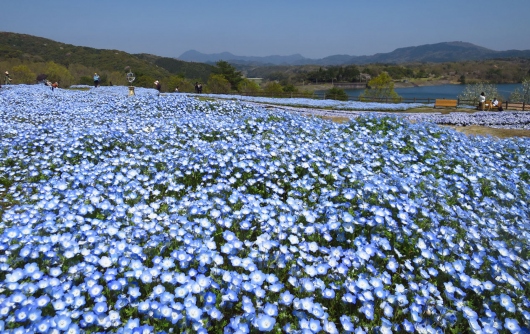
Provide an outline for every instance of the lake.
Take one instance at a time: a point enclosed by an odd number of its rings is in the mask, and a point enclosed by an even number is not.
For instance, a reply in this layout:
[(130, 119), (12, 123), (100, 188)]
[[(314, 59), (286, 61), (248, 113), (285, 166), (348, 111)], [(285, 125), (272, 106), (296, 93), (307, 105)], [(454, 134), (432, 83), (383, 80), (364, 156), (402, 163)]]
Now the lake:
[[(431, 99), (441, 98), (452, 99), (457, 99), (460, 94), (464, 91), (466, 85), (438, 85), (436, 86), (425, 86), (417, 87), (395, 88), (396, 93), (403, 98), (409, 99), (413, 98), (424, 99), (430, 98)], [(500, 96), (496, 96), (502, 100), (506, 100), (516, 88), (521, 88), (522, 84), (496, 84), (497, 90)], [(365, 90), (362, 89), (344, 89), (350, 98), (358, 98), (360, 94)], [(317, 91), (316, 93), (324, 94), (324, 91)]]

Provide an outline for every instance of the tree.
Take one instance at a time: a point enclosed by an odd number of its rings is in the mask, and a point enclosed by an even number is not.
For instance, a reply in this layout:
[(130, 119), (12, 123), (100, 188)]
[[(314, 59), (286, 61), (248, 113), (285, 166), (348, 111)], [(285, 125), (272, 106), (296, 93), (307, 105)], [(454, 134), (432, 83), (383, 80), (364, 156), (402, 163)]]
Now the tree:
[(167, 82), (168, 89), (170, 92), (174, 92), (176, 87), (178, 87), (180, 93), (181, 92), (194, 92), (194, 85), (183, 77), (179, 75), (180, 76), (171, 76), (168, 80), (168, 84)]
[(241, 72), (238, 71), (231, 65), (228, 62), (220, 60), (216, 64), (217, 67), (214, 69), (214, 73), (223, 76), (230, 84), (232, 90), (237, 90), (239, 84), (243, 79)]
[(368, 87), (360, 97), (363, 100), (368, 100), (375, 101), (384, 102), (388, 100), (392, 101), (396, 101), (400, 99), (400, 97), (394, 90), (394, 84), (391, 77), (386, 72), (382, 72), (382, 73), (368, 82)]
[(491, 99), (496, 96), (498, 99), (502, 99), (502, 96), (499, 95), (496, 85), (481, 83), (476, 84), (468, 84), (463, 91), (458, 97), (461, 101), (467, 101), (469, 104), (474, 105), (478, 103), (478, 97), (483, 91), (487, 100)]
[(530, 79), (524, 79), (522, 82), (522, 88), (518, 88), (511, 93), (510, 97), (510, 101), (513, 102), (521, 102), (530, 103)]
[(326, 92), (325, 97), (325, 99), (331, 99), (335, 100), (346, 101), (348, 100), (348, 96), (346, 92), (342, 89), (335, 87), (332, 88)]
[(74, 78), (66, 67), (55, 63), (51, 61), (46, 63), (46, 73), (48, 76), (48, 80), (52, 82), (58, 82), (61, 87), (68, 87), (73, 84), (75, 80)]
[(282, 85), (277, 82), (271, 81), (266, 84), (264, 88), (264, 92), (271, 96), (281, 96), (283, 93), (283, 89)]
[(297, 93), (298, 91), (298, 89), (292, 84), (288, 84), (282, 87), (283, 92), (288, 93)]
[(258, 93), (261, 89), (259, 85), (254, 81), (246, 79), (243, 79), (239, 84), (237, 90), (242, 93), (253, 94)]
[(230, 92), (231, 86), (230, 82), (222, 75), (220, 74), (211, 74), (207, 82), (207, 91), (212, 93), (219, 94), (225, 94)]
[(360, 72), (356, 65), (350, 65), (345, 67), (342, 73), (342, 78), (339, 78), (339, 80), (350, 81), (350, 82), (359, 81), (359, 78)]
[(17, 66), (12, 67), (12, 73), (14, 78), (16, 78), (16, 82), (19, 83), (27, 84), (31, 84), (35, 83), (36, 74), (31, 71), (26, 65), (21, 65)]

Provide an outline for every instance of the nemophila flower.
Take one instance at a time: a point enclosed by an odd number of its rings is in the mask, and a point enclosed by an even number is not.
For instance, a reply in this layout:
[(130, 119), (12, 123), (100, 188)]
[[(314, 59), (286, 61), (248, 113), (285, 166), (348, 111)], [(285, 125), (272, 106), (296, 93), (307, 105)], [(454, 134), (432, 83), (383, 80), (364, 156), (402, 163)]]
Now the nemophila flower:
[(521, 329), (518, 323), (515, 319), (507, 318), (505, 320), (504, 327), (512, 333), (519, 333)]
[(199, 321), (202, 315), (202, 310), (196, 306), (194, 305), (189, 306), (191, 307), (186, 308), (186, 314), (188, 318), (195, 321)]
[(268, 315), (264, 314), (259, 314), (255, 320), (255, 325), (258, 329), (259, 331), (268, 332), (272, 330), (273, 329), (276, 322), (276, 319)]
[(499, 300), (500, 304), (508, 311), (510, 312), (514, 312), (515, 310), (515, 306), (509, 296), (505, 294), (501, 294)]
[(106, 313), (108, 309), (107, 303), (105, 302), (99, 302), (94, 305), (93, 310), (94, 313), (99, 315), (100, 314)]
[(279, 302), (282, 304), (286, 305), (290, 305), (292, 302), (294, 298), (294, 295), (293, 295), (287, 290), (280, 294), (279, 298)]
[(139, 298), (137, 297), (141, 296), (140, 288), (136, 286), (130, 286), (128, 290), (128, 294), (132, 297), (135, 298)]

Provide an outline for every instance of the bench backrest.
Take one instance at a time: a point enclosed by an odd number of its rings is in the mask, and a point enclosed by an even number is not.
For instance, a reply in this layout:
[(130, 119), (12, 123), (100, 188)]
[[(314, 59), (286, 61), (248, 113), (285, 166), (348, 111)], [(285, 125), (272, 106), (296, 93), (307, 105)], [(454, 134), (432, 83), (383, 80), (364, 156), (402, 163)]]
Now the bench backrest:
[(435, 105), (440, 106), (457, 106), (458, 102), (457, 100), (438, 99), (437, 99), (435, 101)]

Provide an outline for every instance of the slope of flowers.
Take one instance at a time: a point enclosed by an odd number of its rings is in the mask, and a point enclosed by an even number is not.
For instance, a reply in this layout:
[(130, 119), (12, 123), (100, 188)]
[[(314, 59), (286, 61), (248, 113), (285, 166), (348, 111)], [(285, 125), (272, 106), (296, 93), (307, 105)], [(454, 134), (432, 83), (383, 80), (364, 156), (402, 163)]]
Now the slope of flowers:
[(232, 101), (206, 102), (178, 94), (157, 98), (152, 90), (137, 90), (138, 95), (127, 99), (125, 87), (98, 88), (83, 92), (57, 90), (53, 92), (37, 86), (19, 86), (0, 91), (0, 288), (0, 332), (160, 332), (237, 333), (278, 331), (302, 333), (389, 332), (522, 332), (530, 323), (530, 207), (530, 140), (497, 140), (471, 137), (427, 123), (411, 123), (399, 118), (362, 116), (345, 125), (264, 109)]
[(474, 113), (454, 112), (443, 115), (439, 114), (435, 115), (427, 114), (406, 115), (407, 119), (416, 121), (431, 122), (438, 124), (442, 124), (460, 126), (465, 126), (476, 125), (496, 128), (517, 129), (523, 129), (530, 130), (530, 112), (526, 111), (511, 111), (507, 112), (478, 112)]
[(311, 107), (316, 108), (332, 108), (338, 110), (349, 110), (372, 111), (379, 111), (383, 110), (388, 111), (401, 111), (413, 108), (429, 106), (432, 107), (434, 103), (428, 105), (424, 103), (384, 103), (368, 102), (354, 101), (324, 100), (305, 98), (277, 98), (257, 97), (237, 95), (213, 94), (202, 94), (194, 96), (203, 96), (226, 99), (235, 99), (241, 101), (263, 103), (270, 103), (278, 105)]

